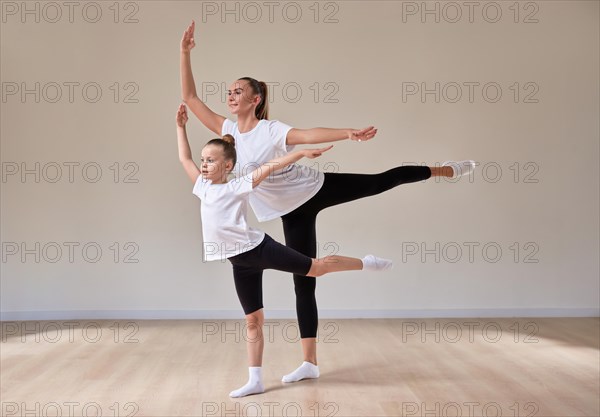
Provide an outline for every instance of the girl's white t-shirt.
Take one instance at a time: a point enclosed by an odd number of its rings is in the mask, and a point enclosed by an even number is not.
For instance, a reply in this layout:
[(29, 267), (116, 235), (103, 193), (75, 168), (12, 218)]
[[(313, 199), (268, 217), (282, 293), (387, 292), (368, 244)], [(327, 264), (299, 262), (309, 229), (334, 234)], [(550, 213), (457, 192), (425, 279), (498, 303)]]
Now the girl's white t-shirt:
[[(250, 195), (249, 202), (259, 222), (263, 222), (282, 216), (292, 211), (307, 201), (316, 194), (323, 185), (324, 177), (323, 173), (303, 165), (293, 164), (281, 170), (277, 171), (259, 184)], [(237, 155), (237, 162), (233, 172), (237, 177), (242, 176), (254, 170), (259, 166), (271, 160), (289, 153), (295, 145), (286, 145), (286, 135), (292, 127), (276, 120), (261, 120), (250, 132), (240, 133), (237, 123), (225, 118), (222, 128), (222, 135), (229, 134), (235, 138), (235, 144)]]
[(201, 215), (204, 245), (204, 261), (222, 260), (253, 249), (261, 243), (265, 236), (264, 232), (249, 227), (246, 218), (248, 206), (248, 198), (252, 191), (252, 177), (251, 173), (223, 184), (215, 184), (199, 175), (193, 188), (193, 194), (201, 199)]

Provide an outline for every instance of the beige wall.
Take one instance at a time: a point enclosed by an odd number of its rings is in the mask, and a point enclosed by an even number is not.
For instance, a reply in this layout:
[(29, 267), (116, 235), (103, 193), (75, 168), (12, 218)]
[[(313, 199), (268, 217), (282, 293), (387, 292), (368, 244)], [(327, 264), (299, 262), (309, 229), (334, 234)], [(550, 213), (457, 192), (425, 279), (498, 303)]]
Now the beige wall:
[[(323, 211), (317, 220), (320, 254), (333, 252), (355, 256), (373, 253), (396, 260), (392, 273), (345, 273), (319, 278), (317, 295), (322, 316), (598, 315), (599, 297), (599, 4), (591, 1), (500, 2), (412, 2), (390, 1), (290, 2), (174, 2), (139, 1), (120, 4), (118, 16), (112, 2), (78, 3), (2, 2), (1, 53), (2, 251), (1, 306), (2, 318), (175, 317), (241, 317), (229, 263), (202, 263), (199, 200), (191, 193), (192, 185), (178, 162), (174, 118), (179, 101), (179, 40), (191, 18), (197, 21), (196, 47), (191, 58), (199, 91), (220, 90), (205, 99), (214, 112), (228, 114), (221, 98), (224, 85), (246, 74), (275, 85), (270, 116), (296, 127), (379, 127), (378, 136), (369, 143), (341, 142), (316, 164), (331, 171), (373, 173), (406, 163), (437, 165), (449, 159), (473, 159), (481, 163), (473, 177), (405, 185), (385, 194)], [(269, 314), (295, 317), (291, 275), (267, 270), (264, 282), (265, 306)], [(194, 155), (213, 135), (193, 118), (188, 127)], [(280, 220), (258, 225), (283, 242)], [(421, 96), (423, 88), (433, 90), (439, 82), (439, 103), (434, 93)], [(435, 14), (421, 14), (426, 8), (439, 11), (439, 23)], [(235, 12), (221, 17), (224, 7)], [(63, 176), (53, 183), (59, 167)]]

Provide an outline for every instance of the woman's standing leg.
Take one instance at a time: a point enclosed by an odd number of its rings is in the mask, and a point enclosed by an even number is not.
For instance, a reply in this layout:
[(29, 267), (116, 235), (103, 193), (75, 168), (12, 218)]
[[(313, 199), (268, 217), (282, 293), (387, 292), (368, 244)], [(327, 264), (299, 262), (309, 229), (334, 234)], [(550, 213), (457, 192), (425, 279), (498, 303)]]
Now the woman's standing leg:
[[(316, 287), (316, 278), (293, 274), (296, 299), (296, 308), (303, 353), (303, 364), (293, 372), (283, 377), (283, 382), (293, 382), (307, 378), (317, 378), (319, 375), (316, 352), (316, 341), (318, 322), (318, 313), (315, 293)], [(316, 214), (309, 210), (295, 211), (282, 217), (283, 226), (286, 245), (311, 258), (316, 258), (317, 247), (316, 236)]]

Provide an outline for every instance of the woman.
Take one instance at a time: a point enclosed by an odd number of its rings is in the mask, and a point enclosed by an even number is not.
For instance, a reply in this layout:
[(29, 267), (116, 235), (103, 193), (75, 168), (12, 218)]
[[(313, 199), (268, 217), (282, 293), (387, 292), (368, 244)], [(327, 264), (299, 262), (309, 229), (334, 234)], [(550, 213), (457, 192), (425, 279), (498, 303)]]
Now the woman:
[[(322, 173), (303, 166), (293, 165), (262, 183), (250, 197), (250, 203), (259, 221), (267, 221), (278, 217), (282, 219), (286, 245), (310, 257), (316, 257), (316, 215), (324, 208), (380, 193), (402, 184), (425, 180), (433, 176), (457, 177), (471, 173), (475, 166), (475, 161), (445, 162), (442, 167), (412, 166), (400, 166), (375, 175), (335, 173)], [(227, 105), (230, 112), (238, 117), (236, 123), (212, 111), (198, 98), (191, 69), (190, 54), (195, 44), (194, 37), (195, 21), (184, 32), (181, 42), (180, 64), (183, 100), (203, 124), (217, 135), (231, 134), (235, 138), (240, 169), (262, 163), (291, 151), (298, 144), (316, 144), (349, 139), (359, 141), (371, 140), (378, 131), (371, 126), (361, 130), (320, 128), (306, 129), (296, 129), (278, 121), (268, 120), (268, 105), (266, 84), (247, 77), (235, 80), (229, 88)], [(300, 367), (282, 378), (282, 382), (294, 382), (307, 378), (317, 378), (319, 374), (316, 355), (316, 340), (318, 317), (315, 295), (316, 279), (294, 274), (297, 316), (299, 324), (304, 360)], [(248, 318), (262, 325), (263, 319), (262, 309), (255, 312)]]
[[(308, 277), (317, 277), (333, 272), (360, 270), (382, 271), (392, 268), (392, 261), (369, 255), (361, 259), (334, 255), (318, 259), (312, 259), (273, 240), (268, 234), (248, 226), (247, 219), (248, 197), (258, 185), (277, 170), (284, 168), (304, 157), (312, 159), (333, 147), (297, 151), (272, 160), (234, 181), (228, 181), (228, 176), (236, 162), (235, 139), (230, 135), (210, 140), (204, 147), (201, 154), (201, 169), (193, 161), (185, 127), (188, 118), (186, 108), (181, 104), (176, 115), (179, 157), (184, 169), (194, 184), (193, 193), (202, 200), (201, 215), (204, 245), (210, 247), (210, 251), (204, 251), (205, 262), (227, 259), (232, 263), (236, 290), (244, 312), (249, 315), (262, 307), (262, 293), (260, 283), (264, 269), (272, 269), (295, 273)], [(247, 346), (249, 366), (249, 380), (246, 385), (229, 393), (232, 398), (265, 392), (262, 377), (262, 348), (264, 344), (262, 332), (251, 322), (247, 329)]]

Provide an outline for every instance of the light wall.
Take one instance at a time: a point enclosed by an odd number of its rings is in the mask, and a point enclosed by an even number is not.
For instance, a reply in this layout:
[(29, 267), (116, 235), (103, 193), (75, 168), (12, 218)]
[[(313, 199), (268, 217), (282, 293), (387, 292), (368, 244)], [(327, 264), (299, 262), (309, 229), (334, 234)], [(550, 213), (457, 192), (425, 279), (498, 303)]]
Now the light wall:
[[(3, 320), (73, 318), (171, 318), (242, 317), (229, 263), (203, 263), (200, 204), (178, 160), (174, 119), (180, 99), (179, 44), (183, 32), (192, 19), (197, 21), (192, 63), (198, 91), (215, 112), (228, 116), (222, 93), (236, 78), (249, 75), (272, 84), (271, 117), (298, 128), (377, 126), (378, 136), (368, 143), (340, 142), (323, 158), (305, 163), (327, 171), (375, 173), (403, 164), (439, 165), (448, 160), (474, 159), (480, 163), (473, 176), (454, 181), (435, 179), (401, 186), (387, 193), (325, 210), (318, 217), (318, 253), (360, 256), (370, 253), (396, 260), (394, 271), (384, 273), (350, 272), (318, 278), (317, 297), (321, 317), (512, 316), (599, 315), (599, 2), (588, 1), (484, 2), (341, 1), (337, 2), (181, 2), (138, 1), (119, 4), (118, 14), (113, 2), (80, 3), (2, 2), (1, 63), (2, 98), (1, 109), (1, 312)], [(270, 317), (295, 317), (292, 275), (266, 270), (264, 281), (265, 311)], [(194, 156), (213, 135), (193, 117), (187, 127)], [(251, 213), (252, 224), (284, 242), (280, 219), (259, 224)]]

